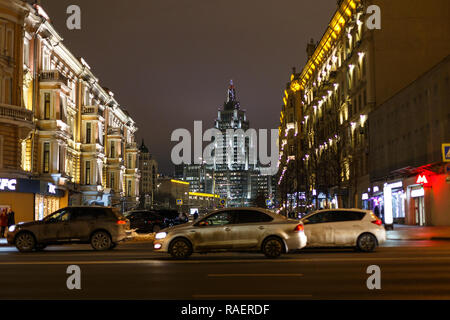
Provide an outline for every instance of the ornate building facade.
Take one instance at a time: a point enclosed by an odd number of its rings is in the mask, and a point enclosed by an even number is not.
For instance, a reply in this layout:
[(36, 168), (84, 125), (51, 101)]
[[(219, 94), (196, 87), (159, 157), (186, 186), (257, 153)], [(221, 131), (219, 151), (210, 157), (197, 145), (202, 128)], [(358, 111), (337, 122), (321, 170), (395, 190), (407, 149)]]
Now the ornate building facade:
[(153, 205), (155, 193), (157, 188), (158, 170), (158, 162), (154, 159), (146, 145), (144, 143), (143, 139), (141, 145), (139, 148), (139, 168), (141, 176), (140, 185), (141, 207), (149, 208)]
[[(341, 0), (320, 41), (309, 43), (307, 49), (308, 56), (307, 63), (299, 73), (294, 71), (286, 88), (280, 121), (280, 143), (279, 198), (285, 206), (301, 212), (322, 207), (369, 207), (365, 201), (373, 188), (376, 163), (370, 164), (369, 118), (371, 113), (396, 94), (444, 59), (450, 51), (449, 33), (450, 23), (447, 15), (450, 5), (448, 1), (440, 0), (429, 2), (402, 0), (398, 1), (376, 0)], [(381, 30), (367, 25), (374, 16), (368, 8), (375, 4), (380, 10)]]
[[(34, 202), (33, 214), (26, 214), (14, 200), (9, 205), (26, 220), (39, 219), (67, 204), (98, 204), (120, 206), (123, 210), (132, 207), (138, 202), (140, 176), (137, 163), (138, 151), (134, 138), (137, 128), (132, 118), (118, 102), (110, 90), (102, 87), (85, 60), (74, 56), (65, 45), (42, 7), (19, 1), (1, 1), (0, 10), (7, 13), (0, 16), (0, 48), (7, 53), (7, 58), (0, 57), (0, 78), (4, 84), (0, 87), (7, 94), (2, 95), (0, 121), (8, 121), (8, 133), (0, 131), (0, 176), (17, 180), (17, 200), (29, 193)], [(7, 27), (8, 38), (14, 50), (6, 52), (1, 45), (3, 24)], [(40, 188), (26, 188), (26, 181), (18, 180), (23, 178), (39, 182)]]

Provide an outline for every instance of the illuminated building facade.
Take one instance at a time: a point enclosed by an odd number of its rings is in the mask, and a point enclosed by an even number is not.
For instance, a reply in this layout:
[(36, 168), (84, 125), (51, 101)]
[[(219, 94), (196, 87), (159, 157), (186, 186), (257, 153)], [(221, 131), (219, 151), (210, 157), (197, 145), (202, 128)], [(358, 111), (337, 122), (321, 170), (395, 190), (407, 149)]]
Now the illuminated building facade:
[(141, 176), (140, 181), (140, 187), (141, 203), (146, 208), (150, 207), (153, 203), (154, 195), (156, 191), (157, 182), (158, 174), (158, 164), (151, 154), (149, 150), (142, 139), (141, 147), (140, 145), (139, 150), (139, 168)]
[[(139, 171), (137, 165), (138, 150), (134, 138), (137, 129), (132, 118), (118, 103), (111, 91), (100, 86), (99, 82), (84, 59), (75, 57), (64, 44), (44, 10), (38, 5), (31, 5), (21, 1), (1, 1), (0, 9), (5, 11), (0, 21), (0, 47), (7, 55), (5, 59), (0, 54), (0, 77), (2, 94), (0, 104), (0, 119), (2, 123), (0, 135), (0, 176), (19, 179), (26, 178), (42, 182), (40, 188), (31, 188), (32, 200), (20, 201), (20, 196), (15, 200), (5, 200), (18, 214), (19, 221), (39, 219), (68, 204), (99, 204), (120, 206), (123, 210), (137, 203), (139, 191)], [(26, 195), (26, 183), (21, 180), (19, 189)], [(32, 210), (22, 208), (23, 203), (31, 203), (35, 206)], [(4, 33), (6, 36), (9, 51), (3, 50)], [(56, 190), (55, 194), (48, 193)]]
[(175, 166), (175, 178), (188, 182), (189, 182), (189, 191), (192, 192), (209, 193), (214, 194), (215, 190), (215, 173), (213, 168), (209, 165), (203, 164), (183, 164)]
[[(450, 160), (450, 89), (450, 54), (447, 57), (422, 76), (381, 105), (369, 114), (370, 138), (370, 156), (371, 177), (372, 185), (364, 196), (363, 207), (370, 208), (384, 208), (385, 223), (403, 223), (413, 225), (423, 225), (446, 226), (450, 225), (450, 218), (448, 214), (450, 206), (450, 162), (444, 162)], [(390, 199), (390, 209), (386, 208), (386, 198)]]
[[(237, 98), (236, 91), (232, 80), (227, 92), (227, 99), (222, 109), (218, 111), (218, 118), (216, 119), (214, 127), (222, 132), (223, 137), (223, 141), (216, 141), (217, 145), (214, 151), (214, 168), (216, 183), (215, 193), (219, 195), (223, 198), (227, 199), (227, 206), (232, 207), (240, 207), (252, 205), (252, 174), (255, 170), (255, 165), (249, 163), (249, 149), (251, 141), (244, 133), (249, 127), (249, 123), (247, 119), (245, 111), (240, 108), (240, 104)], [(233, 136), (227, 137), (226, 131), (230, 129), (235, 130)]]
[[(308, 44), (308, 61), (300, 73), (293, 72), (284, 97), (284, 103), (281, 114), (280, 137), (280, 161), (279, 196), (285, 206), (295, 202), (295, 210), (300, 211), (323, 207), (363, 207), (367, 205), (363, 200), (374, 181), (372, 172), (376, 169), (377, 163), (368, 160), (376, 155), (370, 154), (370, 134), (377, 134), (369, 131), (370, 114), (388, 100), (444, 59), (450, 51), (450, 41), (449, 37), (450, 21), (447, 15), (450, 3), (444, 0), (428, 2), (401, 0), (397, 1), (375, 0), (338, 0), (338, 7), (319, 42)], [(367, 9), (372, 5), (377, 5), (381, 13), (381, 29), (368, 28), (368, 22), (372, 16)], [(296, 199), (304, 200), (306, 208), (301, 201), (288, 200), (293, 193)]]

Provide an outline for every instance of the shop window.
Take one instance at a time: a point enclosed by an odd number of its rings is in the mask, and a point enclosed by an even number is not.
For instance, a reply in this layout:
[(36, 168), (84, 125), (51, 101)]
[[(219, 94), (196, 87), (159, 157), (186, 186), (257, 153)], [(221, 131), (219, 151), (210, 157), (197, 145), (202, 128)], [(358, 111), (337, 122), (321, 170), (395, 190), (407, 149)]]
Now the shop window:
[(60, 200), (58, 197), (39, 195), (41, 194), (36, 194), (35, 197), (35, 220), (41, 220), (56, 211), (60, 208)]
[(49, 142), (45, 142), (43, 145), (43, 173), (49, 173), (50, 155), (50, 144)]

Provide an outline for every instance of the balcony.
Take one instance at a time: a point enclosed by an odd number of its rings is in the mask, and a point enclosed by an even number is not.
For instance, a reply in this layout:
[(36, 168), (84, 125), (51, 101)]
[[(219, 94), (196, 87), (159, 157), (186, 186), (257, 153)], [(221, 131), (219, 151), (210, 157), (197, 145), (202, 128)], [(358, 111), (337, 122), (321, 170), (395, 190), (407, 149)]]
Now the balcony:
[(107, 131), (107, 135), (110, 136), (117, 136), (122, 137), (124, 133), (123, 129), (122, 129), (115, 127), (109, 127)]
[(136, 142), (131, 142), (133, 143), (127, 143), (126, 146), (127, 151), (128, 149), (131, 150), (137, 150), (137, 146)]
[(31, 124), (33, 120), (33, 112), (24, 108), (10, 105), (2, 104), (0, 104), (0, 117), (9, 119), (15, 121), (28, 122)]
[(33, 112), (21, 107), (3, 104), (0, 104), (0, 126), (3, 126), (5, 123), (14, 125), (18, 127), (19, 139), (25, 139), (34, 126), (33, 119)]
[(99, 115), (99, 116), (103, 117), (103, 110), (97, 106), (84, 106), (82, 109), (82, 115)]
[(55, 82), (65, 84), (63, 85), (68, 86), (68, 78), (61, 73), (57, 70), (51, 70), (47, 71), (42, 71), (39, 76), (39, 80), (42, 82)]

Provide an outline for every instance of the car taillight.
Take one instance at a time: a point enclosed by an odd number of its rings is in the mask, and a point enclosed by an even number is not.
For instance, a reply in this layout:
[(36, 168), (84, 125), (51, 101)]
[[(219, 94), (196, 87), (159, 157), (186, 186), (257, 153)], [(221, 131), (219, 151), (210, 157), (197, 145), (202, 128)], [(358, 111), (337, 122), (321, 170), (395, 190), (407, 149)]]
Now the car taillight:
[(123, 220), (118, 220), (117, 223), (119, 225), (125, 225), (127, 222)]
[(378, 219), (374, 221), (370, 221), (373, 223), (380, 226), (382, 225), (382, 220)]
[(297, 232), (304, 231), (304, 227), (303, 224), (299, 224), (295, 227), (294, 232)]

